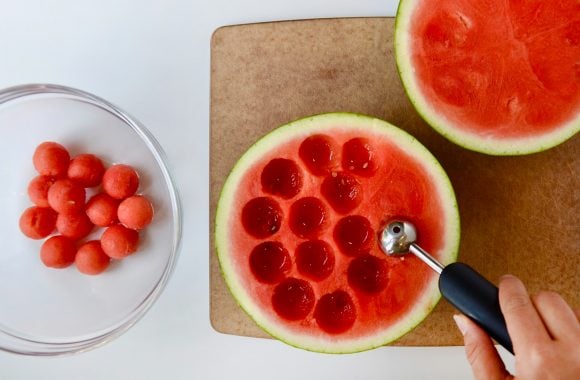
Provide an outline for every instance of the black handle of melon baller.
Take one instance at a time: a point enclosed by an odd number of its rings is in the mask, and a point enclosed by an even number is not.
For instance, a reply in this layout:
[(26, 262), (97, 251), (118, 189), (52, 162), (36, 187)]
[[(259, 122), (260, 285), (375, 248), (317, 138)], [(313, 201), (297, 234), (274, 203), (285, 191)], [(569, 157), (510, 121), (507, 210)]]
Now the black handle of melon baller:
[(439, 282), (439, 288), (443, 296), (455, 307), (474, 321), (481, 327), (497, 342), (513, 354), (513, 346), (507, 330), (505, 320), (499, 305), (498, 288), (469, 266), (462, 263), (457, 262), (445, 266), (440, 275)]
[(400, 221), (392, 221), (384, 228), (379, 237), (379, 246), (388, 256), (397, 256), (412, 253), (440, 275), (439, 282), (439, 288), (443, 296), (454, 306), (473, 320), (501, 345), (513, 354), (512, 343), (507, 330), (504, 317), (500, 309), (498, 288), (465, 263), (454, 263), (444, 266), (423, 249), (416, 244), (417, 236), (414, 226), (410, 222)]

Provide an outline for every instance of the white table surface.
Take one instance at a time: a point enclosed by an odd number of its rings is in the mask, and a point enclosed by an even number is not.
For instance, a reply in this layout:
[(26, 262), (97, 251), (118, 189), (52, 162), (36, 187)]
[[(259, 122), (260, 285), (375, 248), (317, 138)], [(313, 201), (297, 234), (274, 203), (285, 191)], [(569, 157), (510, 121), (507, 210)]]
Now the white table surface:
[[(212, 330), (209, 321), (208, 234), (208, 210), (210, 39), (213, 30), (224, 25), (290, 19), (355, 16), (393, 16), (398, 2), (394, 0), (292, 0), (156, 0), (0, 0), (0, 88), (27, 83), (56, 83), (84, 89), (115, 103), (143, 122), (157, 138), (166, 151), (182, 197), (184, 220), (182, 247), (176, 270), (164, 293), (144, 318), (124, 335), (103, 347), (80, 355), (52, 358), (26, 357), (0, 352), (0, 379), (293, 379), (463, 379), (472, 377), (462, 347), (442, 348), (411, 348), (387, 347), (352, 355), (323, 355), (298, 350), (276, 341), (222, 335)], [(502, 349), (502, 356), (509, 361), (508, 367), (513, 368), (513, 361)]]

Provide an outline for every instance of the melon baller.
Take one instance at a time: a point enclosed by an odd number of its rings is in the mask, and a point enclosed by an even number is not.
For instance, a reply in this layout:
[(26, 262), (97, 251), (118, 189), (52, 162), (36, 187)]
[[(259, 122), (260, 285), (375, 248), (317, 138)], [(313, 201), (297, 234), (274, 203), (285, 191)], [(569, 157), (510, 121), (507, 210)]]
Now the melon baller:
[(408, 222), (395, 220), (386, 225), (379, 237), (379, 246), (388, 256), (401, 256), (410, 252), (416, 256), (432, 269), (439, 274), (439, 288), (444, 298), (459, 310), (474, 321), (481, 327), (497, 342), (513, 354), (512, 343), (507, 330), (504, 318), (499, 305), (498, 288), (466, 264), (457, 262), (444, 266), (423, 249), (416, 244), (417, 234), (414, 225)]

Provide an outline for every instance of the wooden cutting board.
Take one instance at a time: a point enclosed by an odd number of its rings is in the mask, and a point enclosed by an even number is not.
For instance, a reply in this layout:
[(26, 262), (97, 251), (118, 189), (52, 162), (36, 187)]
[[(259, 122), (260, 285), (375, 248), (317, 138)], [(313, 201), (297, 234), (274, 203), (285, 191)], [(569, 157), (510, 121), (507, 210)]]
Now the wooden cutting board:
[[(217, 29), (211, 41), (210, 224), (210, 309), (212, 326), (219, 332), (246, 336), (267, 337), (237, 305), (222, 279), (213, 243), (215, 209), (222, 185), (235, 162), (254, 141), (279, 125), (308, 115), (333, 111), (348, 111), (371, 115), (388, 121), (411, 133), (437, 157), (452, 181), (460, 209), (462, 230), (460, 260), (471, 265), (494, 283), (503, 273), (512, 273), (522, 278), (532, 292), (547, 288), (561, 293), (576, 308), (580, 302), (580, 208), (579, 204), (580, 142), (578, 136), (549, 151), (521, 157), (493, 157), (465, 150), (451, 143), (432, 130), (417, 114), (407, 99), (397, 74), (393, 53), (394, 18), (351, 18), (282, 22), (229, 26)], [(453, 308), (443, 300), (425, 321), (394, 344), (409, 346), (460, 345), (462, 341), (452, 320)]]

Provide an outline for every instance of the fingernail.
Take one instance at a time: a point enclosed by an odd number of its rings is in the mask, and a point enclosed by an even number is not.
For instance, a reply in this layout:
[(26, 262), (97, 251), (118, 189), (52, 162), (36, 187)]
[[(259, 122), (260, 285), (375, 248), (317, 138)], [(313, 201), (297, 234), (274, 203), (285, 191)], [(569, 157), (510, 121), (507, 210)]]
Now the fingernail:
[(500, 281), (503, 280), (513, 279), (517, 279), (517, 277), (513, 275), (509, 274), (505, 274), (500, 277)]
[(466, 327), (465, 321), (463, 317), (457, 314), (452, 316), (454, 317), (453, 318), (459, 330), (460, 330), (461, 334), (465, 336), (466, 330), (467, 325)]

